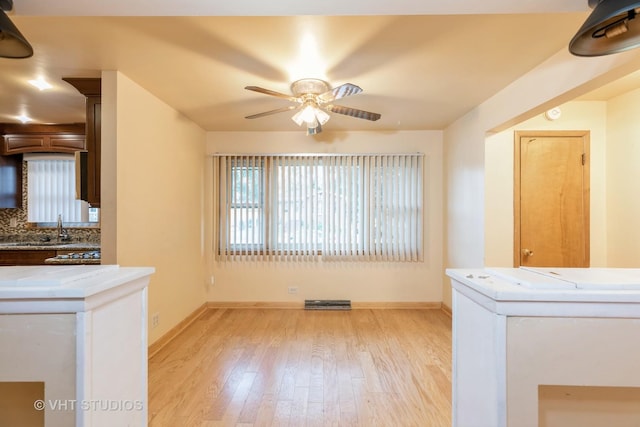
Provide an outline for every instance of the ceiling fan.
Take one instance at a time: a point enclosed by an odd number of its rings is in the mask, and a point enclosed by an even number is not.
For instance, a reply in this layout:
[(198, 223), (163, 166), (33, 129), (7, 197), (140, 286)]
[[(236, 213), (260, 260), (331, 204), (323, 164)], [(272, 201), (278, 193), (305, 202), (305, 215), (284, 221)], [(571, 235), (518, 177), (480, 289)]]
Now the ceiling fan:
[(319, 79), (307, 78), (295, 81), (291, 85), (291, 91), (293, 95), (289, 95), (255, 86), (246, 86), (245, 89), (289, 100), (296, 104), (248, 116), (247, 119), (253, 119), (291, 110), (298, 109), (292, 118), (299, 126), (306, 125), (308, 135), (318, 134), (322, 131), (322, 127), (330, 118), (330, 112), (373, 121), (380, 119), (380, 114), (343, 106), (330, 104), (334, 101), (363, 91), (359, 86), (349, 83), (343, 84), (331, 89), (328, 83)]

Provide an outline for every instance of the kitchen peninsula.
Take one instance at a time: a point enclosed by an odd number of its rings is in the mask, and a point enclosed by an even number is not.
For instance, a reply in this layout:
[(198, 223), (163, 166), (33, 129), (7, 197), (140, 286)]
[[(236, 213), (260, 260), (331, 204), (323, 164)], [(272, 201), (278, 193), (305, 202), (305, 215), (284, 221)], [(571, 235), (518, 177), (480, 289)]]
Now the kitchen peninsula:
[[(2, 418), (27, 420), (39, 416), (45, 421), (34, 425), (55, 426), (88, 426), (147, 425), (147, 287), (154, 269), (150, 267), (122, 267), (115, 265), (68, 265), (64, 266), (22, 266), (0, 267), (0, 400), (14, 398), (29, 389), (31, 394), (21, 404), (11, 406), (9, 413), (0, 410), (0, 425), (6, 425)], [(33, 425), (23, 421), (22, 425)]]
[(522, 268), (449, 269), (453, 294), (453, 427), (472, 427), (635, 426), (640, 425), (640, 281), (640, 269), (590, 268)]

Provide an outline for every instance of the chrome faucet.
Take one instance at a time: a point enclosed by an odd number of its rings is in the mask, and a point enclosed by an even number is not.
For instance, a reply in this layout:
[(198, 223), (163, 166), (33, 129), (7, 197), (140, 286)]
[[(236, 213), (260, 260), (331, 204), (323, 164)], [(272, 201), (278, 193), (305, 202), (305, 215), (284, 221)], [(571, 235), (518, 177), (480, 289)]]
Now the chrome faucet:
[(69, 235), (67, 230), (63, 228), (63, 223), (61, 214), (58, 215), (57, 228), (57, 240), (60, 241), (65, 241), (69, 240)]

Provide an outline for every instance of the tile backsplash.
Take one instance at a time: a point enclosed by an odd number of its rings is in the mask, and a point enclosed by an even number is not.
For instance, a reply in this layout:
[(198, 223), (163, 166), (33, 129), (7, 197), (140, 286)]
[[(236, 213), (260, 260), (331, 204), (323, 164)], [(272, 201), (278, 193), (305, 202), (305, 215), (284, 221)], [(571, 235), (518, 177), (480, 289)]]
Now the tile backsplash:
[[(55, 227), (51, 228), (37, 227), (29, 226), (27, 222), (27, 189), (28, 187), (26, 162), (23, 162), (23, 208), (0, 208), (0, 241), (37, 241), (48, 237), (55, 239), (56, 235), (56, 231)], [(68, 233), (71, 238), (71, 242), (83, 242), (100, 243), (100, 228), (70, 228), (63, 224)]]

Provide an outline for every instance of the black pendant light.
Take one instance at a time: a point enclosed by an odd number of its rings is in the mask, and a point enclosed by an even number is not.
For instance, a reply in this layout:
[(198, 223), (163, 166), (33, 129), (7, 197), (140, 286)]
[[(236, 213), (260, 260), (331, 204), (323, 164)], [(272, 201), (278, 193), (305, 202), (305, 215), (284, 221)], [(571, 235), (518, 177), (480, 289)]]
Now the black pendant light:
[(33, 48), (12, 22), (6, 14), (5, 11), (10, 11), (13, 7), (13, 0), (0, 0), (0, 57), (7, 58), (27, 58), (33, 56)]
[(588, 0), (588, 4), (594, 10), (570, 42), (569, 49), (572, 54), (579, 56), (601, 56), (620, 52), (640, 46), (640, 16), (635, 16), (640, 13), (640, 1), (622, 0)]

